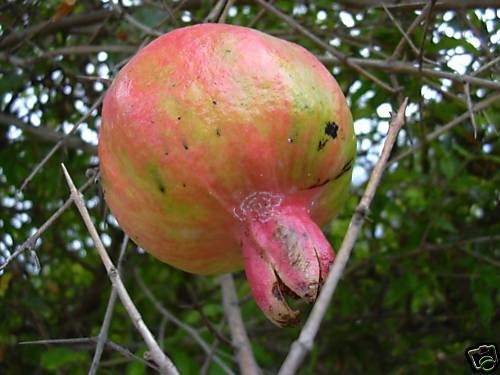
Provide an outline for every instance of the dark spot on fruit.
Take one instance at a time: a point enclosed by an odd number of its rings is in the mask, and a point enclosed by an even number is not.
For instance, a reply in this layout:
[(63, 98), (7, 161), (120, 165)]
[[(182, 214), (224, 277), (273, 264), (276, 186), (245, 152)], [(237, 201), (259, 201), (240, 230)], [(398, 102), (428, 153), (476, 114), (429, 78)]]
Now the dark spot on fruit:
[(335, 122), (331, 121), (327, 121), (325, 125), (325, 131), (324, 129), (325, 134), (329, 136), (333, 139), (334, 139), (337, 137), (337, 133), (339, 128), (337, 124)]
[(184, 182), (182, 185), (185, 189), (186, 185)]
[(151, 168), (150, 171), (151, 176), (157, 188), (161, 193), (165, 193), (166, 191), (165, 183), (164, 183), (162, 178), (159, 172), (156, 168)]
[(165, 156), (168, 156), (169, 154), (168, 150), (167, 152), (166, 150), (164, 153)]
[(311, 189), (323, 186), (327, 184), (327, 183), (331, 181), (331, 179), (329, 178), (327, 179), (326, 180), (322, 182), (321, 183), (319, 179), (318, 179), (316, 184), (312, 185), (306, 189)]
[(322, 139), (324, 140), (320, 140), (318, 143), (317, 151), (321, 151), (326, 145), (329, 140), (330, 139)]
[(334, 179), (335, 180), (336, 180), (342, 176), (344, 174), (349, 171), (352, 167), (352, 165), (353, 159), (350, 159), (343, 167), (341, 171)]
[(294, 143), (294, 139), (293, 138), (289, 138), (287, 139), (288, 143)]
[(188, 150), (189, 148), (189, 146), (185, 143), (183, 143), (183, 146), (185, 150)]
[(216, 130), (216, 134), (219, 138), (221, 136), (221, 132), (219, 128), (217, 128)]
[(212, 102), (213, 105), (216, 105), (217, 103), (214, 99)]
[(176, 83), (172, 83), (171, 86), (172, 87), (176, 87)]
[(180, 115), (178, 118), (177, 116), (177, 120), (181, 120), (181, 119)]

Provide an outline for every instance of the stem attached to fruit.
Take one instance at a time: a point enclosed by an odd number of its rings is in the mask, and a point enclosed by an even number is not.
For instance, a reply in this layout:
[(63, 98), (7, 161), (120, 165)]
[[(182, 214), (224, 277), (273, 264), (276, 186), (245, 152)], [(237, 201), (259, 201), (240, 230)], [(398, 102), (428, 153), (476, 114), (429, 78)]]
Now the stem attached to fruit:
[(287, 326), (299, 323), (298, 312), (291, 309), (286, 302), (285, 295), (287, 294), (310, 303), (315, 301), (321, 286), (328, 273), (328, 269), (334, 258), (333, 252), (330, 245), (319, 228), (311, 219), (303, 206), (287, 202), (274, 208), (273, 215), (269, 220), (259, 220), (258, 216), (250, 216), (246, 218), (246, 228), (242, 241), (246, 275), (256, 302), (270, 320), (278, 326)]

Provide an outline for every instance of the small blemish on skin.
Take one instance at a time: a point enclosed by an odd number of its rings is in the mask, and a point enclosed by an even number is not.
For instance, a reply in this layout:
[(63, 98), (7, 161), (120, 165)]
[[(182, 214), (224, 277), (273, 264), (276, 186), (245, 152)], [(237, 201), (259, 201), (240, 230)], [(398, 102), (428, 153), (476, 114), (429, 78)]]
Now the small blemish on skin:
[(182, 185), (185, 189), (186, 185), (184, 182)]
[(329, 139), (323, 139), (325, 140), (320, 140), (318, 143), (318, 145), (317, 150), (319, 151), (323, 149), (327, 143)]
[(188, 150), (189, 148), (189, 146), (185, 143), (183, 143), (183, 146), (185, 150)]
[(294, 141), (294, 139), (293, 138), (289, 138), (287, 139), (288, 143), (293, 143)]
[(221, 136), (221, 132), (219, 128), (217, 128), (216, 130), (216, 134), (219, 138)]
[(216, 105), (217, 103), (214, 99), (212, 102), (213, 105)]
[(180, 116), (176, 118), (178, 119), (176, 120), (181, 120), (181, 116)]
[(333, 139), (334, 139), (337, 137), (337, 133), (339, 128), (337, 124), (333, 121), (327, 121), (325, 125), (325, 131), (324, 129), (325, 134), (329, 136)]
[(334, 179), (336, 180), (346, 173), (347, 172), (352, 168), (352, 165), (353, 159), (351, 159), (344, 165), (341, 171)]

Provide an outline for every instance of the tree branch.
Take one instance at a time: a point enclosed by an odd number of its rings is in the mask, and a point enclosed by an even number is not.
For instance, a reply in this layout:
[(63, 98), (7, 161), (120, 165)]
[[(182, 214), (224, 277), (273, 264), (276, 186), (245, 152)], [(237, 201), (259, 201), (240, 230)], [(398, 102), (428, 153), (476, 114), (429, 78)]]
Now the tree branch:
[(353, 59), (349, 58), (339, 51), (334, 48), (330, 45), (319, 38), (315, 34), (311, 32), (292, 18), (264, 0), (253, 0), (270, 12), (315, 43), (329, 52), (340, 62), (356, 71), (386, 90), (393, 93), (393, 88), (380, 80), (369, 72), (364, 69)]
[(44, 141), (53, 142), (58, 142), (62, 141), (62, 145), (74, 149), (81, 149), (90, 153), (97, 154), (97, 147), (85, 142), (81, 138), (73, 136), (68, 137), (64, 134), (54, 131), (46, 127), (36, 127), (24, 122), (16, 117), (0, 112), (0, 125), (7, 126), (14, 126), (29, 134), (33, 135)]
[(102, 243), (86, 207), (81, 194), (77, 190), (68, 172), (62, 163), (62, 168), (74, 201), (80, 213), (104, 265), (111, 281), (122, 303), (130, 317), (135, 327), (141, 335), (149, 349), (152, 360), (157, 364), (162, 374), (166, 374), (179, 375), (178, 371), (175, 366), (167, 356), (162, 352), (149, 329), (146, 325), (126, 289), (112, 261), (106, 251)]
[[(112, 287), (110, 296), (101, 328), (99, 334), (97, 338), (97, 343), (96, 348), (92, 362), (88, 374), (91, 375), (95, 375), (97, 371), (103, 350), (108, 338), (108, 333), (111, 320), (117, 296), (117, 292), (116, 288)], [(129, 241), (129, 237), (125, 234), (123, 239), (117, 264), (118, 274), (122, 273), (121, 272), (121, 267), (124, 255)]]
[[(425, 142), (429, 142), (437, 138), (444, 133), (448, 131), (462, 122), (470, 118), (470, 110), (468, 110), (461, 115), (456, 117), (448, 123), (438, 128), (426, 136)], [(499, 101), (500, 99), (500, 93), (490, 96), (489, 97), (476, 104), (471, 108), (472, 112), (478, 112)], [(397, 162), (404, 158), (413, 153), (422, 146), (422, 143), (419, 143), (406, 150), (402, 152), (390, 160), (387, 166)]]
[(94, 103), (82, 117), (78, 120), (70, 131), (63, 138), (59, 140), (56, 144), (42, 160), (38, 163), (30, 174), (23, 182), (20, 188), (21, 192), (33, 178), (43, 167), (47, 162), (64, 143), (66, 138), (70, 137), (71, 135), (75, 133), (79, 126), (90, 116), (93, 111), (99, 107), (103, 100), (105, 94), (102, 94)]
[[(337, 0), (337, 3), (347, 7), (359, 9), (368, 7), (373, 8), (378, 8), (383, 5), (388, 8), (392, 8), (400, 10), (417, 10), (426, 5), (427, 1), (417, 0)], [(499, 4), (497, 0), (444, 0), (440, 1), (437, 1), (435, 5), (435, 9), (442, 10), (452, 9), (491, 8), (498, 8)]]
[(231, 334), (233, 346), (236, 352), (236, 356), (240, 369), (242, 375), (257, 375), (261, 373), (259, 368), (254, 358), (249, 339), (240, 312), (232, 274), (226, 274), (221, 276), (220, 281), (222, 290), (224, 310), (227, 318)]
[(278, 374), (279, 375), (288, 375), (295, 374), (306, 355), (312, 347), (316, 335), (334, 293), (337, 285), (343, 273), (355, 242), (358, 236), (367, 213), (383, 174), (388, 159), (393, 146), (397, 138), (398, 133), (405, 121), (405, 111), (408, 99), (406, 98), (401, 105), (395, 117), (391, 122), (381, 155), (371, 175), (370, 179), (363, 195), (353, 215), (352, 219), (334, 263), (330, 270), (328, 277), (312, 310), (298, 338), (293, 344)]
[[(59, 209), (55, 211), (47, 221), (42, 224), (38, 230), (33, 234), (22, 244), (18, 247), (15, 251), (4, 263), (0, 265), (0, 272), (4, 269), (16, 258), (23, 252), (29, 249), (32, 249), (37, 239), (59, 218), (70, 206), (73, 201), (73, 197), (69, 197)], [(98, 174), (90, 177), (78, 190), (79, 192), (83, 192), (90, 186), (95, 183), (98, 178)]]
[[(134, 275), (137, 282), (139, 286), (147, 297), (158, 311), (167, 319), (171, 321), (180, 328), (188, 333), (201, 347), (207, 355), (212, 355), (212, 349), (208, 343), (202, 338), (194, 328), (186, 324), (177, 318), (160, 303), (146, 285), (143, 280), (140, 276), (136, 269), (134, 271)], [(213, 354), (213, 359), (225, 373), (230, 375), (234, 375), (233, 371), (217, 356)]]
[(73, 28), (86, 26), (101, 22), (111, 17), (115, 17), (118, 15), (116, 12), (107, 10), (99, 10), (99, 11), (67, 16), (55, 21), (50, 20), (34, 26), (22, 31), (9, 34), (0, 41), (0, 49), (4, 50), (18, 43), (31, 38), (37, 35), (44, 35)]
[[(377, 69), (388, 72), (395, 73), (405, 73), (417, 75), (421, 74), (422, 75), (431, 77), (444, 78), (460, 83), (466, 83), (496, 90), (500, 90), (500, 82), (499, 82), (478, 78), (471, 75), (462, 75), (455, 73), (424, 68), (420, 71), (418, 67), (410, 63), (400, 61), (357, 58), (348, 58), (361, 66)], [(317, 56), (319, 60), (325, 64), (337, 64), (342, 61), (334, 57)]]
[[(88, 337), (84, 338), (76, 338), (58, 339), (54, 339), (31, 341), (24, 341), (17, 344), (21, 345), (85, 345), (94, 344), (98, 341), (97, 337)], [(159, 371), (158, 367), (152, 363), (145, 360), (129, 351), (128, 349), (117, 344), (112, 341), (107, 340), (105, 343), (106, 347), (107, 347), (119, 353), (129, 360), (135, 360), (140, 362), (156, 371)]]

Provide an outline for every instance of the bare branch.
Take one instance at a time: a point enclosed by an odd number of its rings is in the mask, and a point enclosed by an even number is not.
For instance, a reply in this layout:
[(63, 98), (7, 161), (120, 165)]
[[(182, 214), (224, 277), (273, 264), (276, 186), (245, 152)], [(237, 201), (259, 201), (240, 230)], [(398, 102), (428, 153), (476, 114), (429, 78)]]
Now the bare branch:
[[(337, 0), (337, 2), (347, 7), (356, 8), (363, 8), (367, 7), (374, 8), (378, 8), (383, 4), (388, 8), (407, 11), (410, 10), (417, 10), (423, 7), (428, 2), (421, 0)], [(440, 10), (453, 9), (490, 8), (488, 7), (498, 8), (499, 4), (497, 0), (442, 0), (436, 2), (435, 8)]]
[[(88, 337), (84, 338), (76, 338), (58, 339), (54, 339), (31, 341), (24, 341), (17, 344), (21, 345), (89, 345), (94, 346), (98, 339), (97, 337)], [(115, 351), (119, 353), (129, 360), (135, 360), (140, 362), (156, 371), (159, 371), (158, 367), (154, 364), (145, 360), (129, 351), (128, 349), (117, 344), (112, 341), (107, 340), (105, 343), (106, 347)]]
[(68, 137), (64, 134), (52, 130), (46, 127), (36, 127), (29, 124), (16, 117), (0, 112), (0, 125), (7, 126), (14, 126), (44, 141), (55, 142), (63, 141), (64, 146), (74, 149), (79, 149), (96, 154), (97, 150), (96, 146), (90, 144), (77, 137), (72, 136)]
[(474, 138), (477, 139), (477, 126), (475, 116), (474, 114), (470, 91), (470, 85), (471, 84), (467, 83), (464, 86), (464, 92), (465, 94), (467, 107), (473, 128), (474, 134)]
[(224, 310), (228, 321), (234, 349), (236, 352), (236, 356), (239, 366), (242, 375), (257, 375), (261, 373), (253, 355), (249, 340), (240, 312), (233, 278), (231, 274), (226, 274), (221, 276), (220, 281), (222, 290)]
[(33, 37), (39, 35), (45, 35), (59, 31), (71, 29), (84, 26), (92, 25), (103, 21), (112, 17), (116, 17), (118, 13), (108, 10), (99, 10), (99, 11), (67, 16), (55, 21), (50, 20), (34, 26), (22, 31), (9, 34), (0, 41), (0, 49), (4, 50), (20, 42), (31, 39)]
[(77, 190), (68, 172), (62, 163), (62, 168), (74, 201), (80, 213), (104, 265), (111, 281), (122, 303), (130, 317), (135, 327), (143, 338), (148, 348), (152, 359), (158, 366), (162, 374), (166, 374), (179, 375), (178, 371), (175, 366), (167, 356), (162, 352), (149, 329), (144, 322), (140, 314), (129, 295), (112, 261), (106, 251), (102, 243), (86, 207), (81, 194)]
[(206, 23), (210, 22), (214, 22), (219, 19), (219, 15), (221, 14), (223, 10), (227, 0), (218, 0), (217, 2), (210, 12), (205, 18), (203, 22)]
[[(71, 205), (73, 198), (69, 197), (61, 207), (53, 213), (49, 219), (44, 223), (40, 227), (37, 231), (33, 234), (22, 244), (18, 247), (15, 251), (4, 263), (0, 265), (0, 271), (7, 267), (9, 263), (10, 263), (16, 258), (23, 252), (29, 249), (32, 249), (37, 239), (59, 218)], [(92, 176), (78, 189), (79, 192), (83, 192), (97, 180), (99, 174)]]
[(337, 60), (347, 66), (353, 69), (389, 92), (393, 93), (393, 88), (389, 85), (381, 81), (376, 77), (361, 67), (355, 60), (348, 57), (325, 42), (296, 21), (269, 3), (263, 0), (253, 0), (269, 11), (288, 24), (293, 28), (327, 51), (334, 55)]
[[(97, 339), (97, 343), (96, 348), (89, 372), (89, 375), (94, 375), (97, 371), (104, 346), (107, 341), (109, 328), (117, 296), (116, 288), (112, 287), (111, 293), (105, 313), (104, 319)], [(126, 248), (127, 248), (129, 237), (125, 234), (120, 250), (120, 252), (117, 264), (118, 274), (122, 273), (121, 272), (121, 267)]]
[(83, 55), (101, 52), (122, 53), (134, 53), (138, 50), (136, 46), (126, 45), (79, 45), (75, 46), (65, 47), (62, 48), (46, 51), (39, 56), (34, 59), (42, 59), (55, 56), (62, 55), (74, 55), (79, 54)]
[(56, 144), (42, 160), (38, 163), (30, 174), (23, 182), (20, 188), (21, 192), (33, 178), (43, 167), (47, 162), (64, 143), (66, 138), (70, 136), (75, 133), (78, 128), (91, 114), (95, 109), (97, 109), (103, 100), (105, 94), (102, 94), (94, 103), (84, 115), (78, 120), (70, 131), (60, 140)]
[(218, 23), (225, 23), (229, 10), (234, 4), (236, 0), (228, 0), (219, 18)]
[(290, 351), (281, 368), (278, 375), (288, 375), (295, 374), (306, 355), (312, 347), (316, 335), (340, 279), (344, 270), (371, 203), (381, 179), (388, 159), (393, 146), (397, 138), (398, 133), (405, 121), (405, 111), (408, 99), (406, 98), (401, 105), (395, 117), (391, 122), (381, 155), (371, 175), (364, 193), (353, 215), (352, 219), (334, 263), (330, 271), (326, 281), (314, 306), (298, 338), (293, 344)]
[(188, 333), (201, 347), (207, 355), (213, 355), (213, 359), (226, 374), (234, 375), (233, 371), (217, 356), (212, 354), (212, 349), (208, 343), (201, 337), (195, 329), (178, 319), (169, 311), (155, 298), (153, 294), (146, 285), (137, 270), (134, 270), (134, 275), (136, 279), (139, 286), (142, 290), (146, 296), (152, 303), (157, 310), (166, 318), (171, 321), (180, 328)]
[[(496, 90), (500, 90), (500, 82), (478, 78), (471, 75), (462, 75), (454, 73), (426, 68), (422, 68), (420, 72), (418, 67), (411, 63), (406, 63), (401, 61), (358, 58), (350, 58), (350, 60), (361, 66), (368, 67), (394, 73), (406, 73), (431, 77), (444, 78), (457, 82), (465, 84), (466, 83)], [(325, 64), (336, 64), (341, 61), (335, 57), (316, 56)]]
[[(427, 135), (424, 142), (429, 142), (437, 138), (441, 135), (453, 128), (470, 117), (470, 113), (468, 109), (468, 111), (459, 116), (455, 117), (452, 121), (440, 127)], [(476, 104), (472, 107), (472, 112), (478, 112), (499, 101), (500, 99), (500, 93), (490, 96), (489, 97)], [(419, 143), (412, 147), (402, 152), (398, 155), (390, 160), (388, 166), (394, 163), (399, 161), (404, 158), (413, 153), (423, 145)]]
[[(414, 20), (404, 35), (409, 36), (427, 16), (433, 6), (434, 6), (432, 2), (427, 2), (424, 9), (422, 11)], [(398, 44), (393, 52), (392, 57), (391, 55), (391, 60), (395, 60), (399, 58), (403, 50), (406, 41), (407, 40), (403, 37)]]

